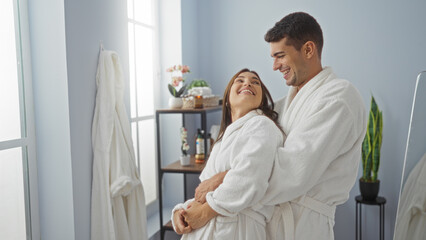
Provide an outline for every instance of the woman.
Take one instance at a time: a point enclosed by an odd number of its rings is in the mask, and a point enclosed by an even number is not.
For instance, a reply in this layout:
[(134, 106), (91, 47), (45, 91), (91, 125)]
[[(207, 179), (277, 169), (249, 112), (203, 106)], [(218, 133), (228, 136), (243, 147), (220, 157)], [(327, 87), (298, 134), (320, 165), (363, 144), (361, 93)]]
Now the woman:
[(283, 144), (283, 133), (277, 123), (278, 114), (273, 111), (273, 103), (269, 92), (261, 81), (257, 73), (248, 69), (241, 69), (229, 82), (225, 91), (221, 126), (218, 138), (215, 143), (206, 166), (200, 176), (201, 182), (220, 172), (228, 171), (221, 185), (214, 191), (207, 194), (206, 203), (202, 204), (189, 200), (183, 204), (178, 204), (173, 210), (172, 222), (175, 230), (178, 234), (184, 234), (182, 239), (266, 239), (265, 227), (266, 223), (272, 216), (274, 207), (260, 204), (261, 199), (266, 191), (271, 173), (277, 148)]

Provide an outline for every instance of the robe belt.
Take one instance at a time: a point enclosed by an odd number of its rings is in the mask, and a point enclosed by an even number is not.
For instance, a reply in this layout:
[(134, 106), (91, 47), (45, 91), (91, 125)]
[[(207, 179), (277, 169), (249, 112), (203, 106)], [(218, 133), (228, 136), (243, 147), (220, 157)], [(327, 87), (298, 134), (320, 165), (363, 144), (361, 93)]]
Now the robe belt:
[(261, 224), (262, 226), (266, 226), (266, 224), (265, 217), (259, 213), (254, 211), (250, 209), (245, 209), (240, 212), (240, 213), (245, 215), (253, 219), (257, 222)]
[(330, 206), (327, 204), (305, 195), (305, 196), (300, 197), (295, 200), (291, 201), (291, 202), (310, 209), (331, 219), (332, 220), (334, 220), (336, 207), (334, 206)]
[[(285, 240), (294, 240), (295, 236), (294, 230), (295, 231), (293, 210), (292, 209), (291, 204), (296, 204), (312, 210), (329, 218), (332, 220), (334, 220), (336, 206), (330, 206), (324, 203), (307, 196), (302, 196), (298, 198), (289, 202), (283, 203), (279, 205), (280, 210), (279, 213), (275, 210), (274, 215), (281, 213), (283, 221), (284, 232)], [(278, 227), (278, 221), (276, 221), (272, 227), (272, 234), (276, 234)], [(277, 217), (276, 215), (272, 218)]]

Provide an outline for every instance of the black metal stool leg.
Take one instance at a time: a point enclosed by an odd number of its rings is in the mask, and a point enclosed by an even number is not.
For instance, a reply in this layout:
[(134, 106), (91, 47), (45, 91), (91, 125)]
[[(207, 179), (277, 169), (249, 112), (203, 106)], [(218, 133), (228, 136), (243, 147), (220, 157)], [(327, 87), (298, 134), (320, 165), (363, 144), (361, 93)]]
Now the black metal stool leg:
[(381, 216), (380, 225), (380, 232), (381, 230), (380, 235), (381, 235), (380, 238), (382, 240), (384, 240), (384, 224), (385, 214), (384, 207), (385, 207), (384, 205), (380, 205), (380, 218)]
[(355, 240), (358, 240), (358, 203), (356, 203), (356, 229), (355, 227), (356, 232), (356, 236)]
[(364, 200), (360, 195), (355, 197), (356, 205), (356, 240), (361, 240), (362, 238), (362, 206), (363, 204), (370, 205), (379, 205), (380, 213), (379, 219), (380, 221), (379, 238), (380, 240), (384, 240), (385, 238), (385, 207), (386, 199), (383, 197), (378, 197), (374, 200)]
[(361, 224), (362, 220), (361, 222), (362, 216), (362, 205), (361, 203), (359, 208), (360, 212), (360, 225), (359, 223), (360, 229), (359, 227), (360, 231), (360, 235), (359, 240), (362, 240), (362, 222)]

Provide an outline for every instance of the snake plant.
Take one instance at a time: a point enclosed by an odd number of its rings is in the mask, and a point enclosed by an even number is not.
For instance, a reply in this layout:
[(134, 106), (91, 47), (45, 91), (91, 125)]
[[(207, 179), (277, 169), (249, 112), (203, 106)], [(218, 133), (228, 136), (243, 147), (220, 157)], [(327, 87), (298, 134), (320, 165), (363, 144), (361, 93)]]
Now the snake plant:
[(362, 144), (362, 159), (363, 173), (362, 180), (366, 182), (377, 182), (377, 174), (379, 169), (380, 161), (380, 152), (382, 141), (382, 130), (383, 124), (382, 113), (379, 108), (373, 96), (372, 95), (371, 102), (371, 108), (369, 112), (369, 116), (366, 134)]

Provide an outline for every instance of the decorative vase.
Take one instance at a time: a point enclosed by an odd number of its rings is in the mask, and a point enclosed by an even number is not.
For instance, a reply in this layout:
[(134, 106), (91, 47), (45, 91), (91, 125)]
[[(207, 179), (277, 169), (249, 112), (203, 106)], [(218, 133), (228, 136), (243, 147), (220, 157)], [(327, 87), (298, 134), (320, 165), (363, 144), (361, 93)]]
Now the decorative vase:
[(190, 165), (190, 155), (182, 155), (180, 158), (180, 162), (182, 166), (186, 166)]
[(168, 104), (170, 108), (182, 108), (183, 103), (182, 98), (178, 97), (170, 97), (169, 100)]
[(380, 186), (380, 180), (378, 180), (375, 182), (366, 182), (361, 179), (359, 179), (359, 184), (361, 195), (362, 196), (364, 200), (370, 201), (374, 201), (378, 195)]

